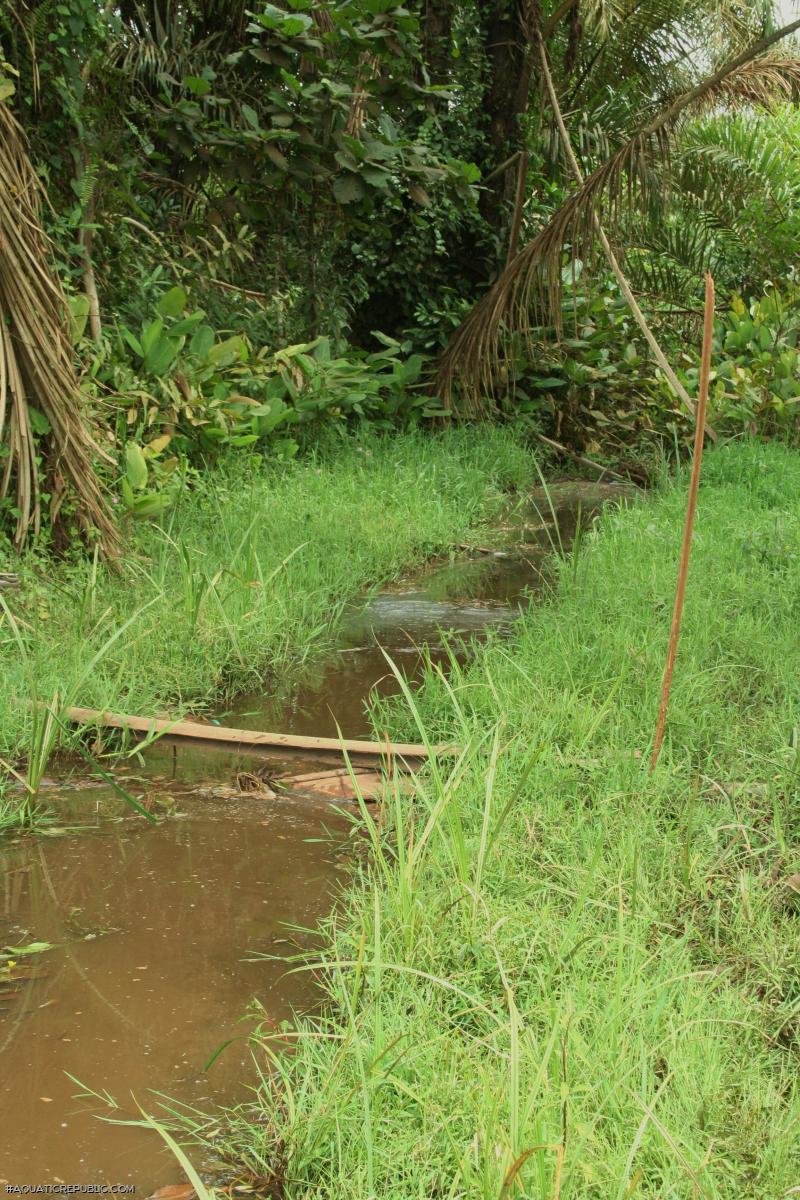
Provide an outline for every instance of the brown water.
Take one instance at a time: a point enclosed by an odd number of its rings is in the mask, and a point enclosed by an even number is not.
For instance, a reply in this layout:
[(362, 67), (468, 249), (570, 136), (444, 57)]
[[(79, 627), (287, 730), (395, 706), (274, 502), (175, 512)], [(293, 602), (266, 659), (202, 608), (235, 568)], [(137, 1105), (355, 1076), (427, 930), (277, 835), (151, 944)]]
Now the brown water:
[[(157, 1114), (159, 1092), (200, 1109), (245, 1099), (257, 1076), (242, 1017), (255, 1000), (267, 1019), (276, 1023), (315, 1003), (313, 979), (258, 955), (286, 956), (311, 939), (291, 927), (313, 928), (329, 909), (337, 887), (347, 878), (346, 840), (351, 825), (329, 806), (214, 796), (214, 786), (230, 784), (254, 759), (230, 751), (160, 743), (120, 778), (166, 817), (155, 827), (126, 811), (110, 789), (86, 784), (52, 793), (60, 821), (84, 828), (47, 839), (20, 839), (0, 852), (0, 945), (23, 946), (33, 941), (53, 942), (56, 948), (27, 960), (36, 976), (0, 995), (0, 1054), (4, 1084), (0, 1098), (0, 1183), (134, 1183), (139, 1195), (182, 1179), (182, 1173), (153, 1131), (118, 1127), (99, 1118), (137, 1118), (136, 1103)], [(547, 538), (535, 512), (521, 506), (503, 533), (508, 541), (523, 545), (507, 556), (471, 558), (437, 565), (351, 609), (343, 619), (337, 653), (303, 673), (280, 696), (248, 695), (220, 719), (224, 724), (297, 733), (356, 736), (370, 733), (367, 699), (399, 691), (381, 646), (410, 679), (419, 672), (426, 643), (440, 659), (442, 630), (467, 639), (511, 620), (540, 585)], [(118, 1108), (81, 1093), (81, 1086), (112, 1097)], [(574, 523), (574, 505), (565, 507), (565, 537)], [(204, 1071), (219, 1045), (237, 1039)], [(272, 770), (288, 765), (272, 758)]]

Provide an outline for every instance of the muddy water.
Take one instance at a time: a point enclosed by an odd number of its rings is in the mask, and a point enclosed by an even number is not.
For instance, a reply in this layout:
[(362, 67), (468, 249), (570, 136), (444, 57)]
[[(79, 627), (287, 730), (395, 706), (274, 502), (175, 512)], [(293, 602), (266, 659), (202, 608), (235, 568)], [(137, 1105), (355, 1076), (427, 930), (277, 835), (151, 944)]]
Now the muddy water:
[[(247, 955), (287, 951), (288, 925), (310, 926), (327, 907), (340, 868), (334, 847), (307, 840), (324, 835), (322, 815), (293, 810), (204, 802), (154, 828), (139, 820), (104, 821), (91, 833), (13, 847), (3, 856), (3, 940), (15, 946), (44, 939), (60, 947), (35, 959), (41, 977), (25, 983), (1, 1008), (0, 1053), (5, 1083), (0, 1108), (0, 1178), (13, 1182), (131, 1182), (140, 1191), (181, 1177), (161, 1152), (156, 1134), (103, 1124), (95, 1114), (137, 1116), (131, 1092), (152, 1112), (151, 1088), (202, 1106), (213, 1095), (244, 1098), (243, 1082), (252, 1076), (251, 1061), (243, 1041), (230, 1046), (205, 1073), (202, 1068), (223, 1040), (247, 1032), (239, 1020), (254, 997), (275, 1021), (312, 1002), (308, 977), (289, 977), (280, 963), (243, 961)], [(108, 1090), (122, 1107), (116, 1114), (95, 1101), (75, 1098), (81, 1089), (69, 1074), (96, 1091)], [(96, 794), (70, 796), (73, 811), (96, 804)], [(328, 812), (325, 823), (336, 832)]]
[[(315, 1003), (312, 980), (262, 956), (284, 956), (310, 938), (295, 929), (315, 927), (346, 875), (346, 818), (327, 807), (215, 797), (214, 785), (231, 784), (238, 770), (255, 765), (247, 756), (182, 744), (156, 746), (124, 776), (128, 787), (166, 815), (156, 827), (126, 813), (109, 788), (84, 785), (54, 793), (52, 802), (65, 826), (80, 825), (82, 831), (45, 839), (21, 839), (0, 852), (0, 945), (23, 946), (35, 941), (52, 942), (55, 948), (25, 961), (33, 976), (0, 991), (0, 1183), (123, 1183), (135, 1185), (139, 1196), (183, 1177), (152, 1131), (118, 1127), (99, 1118), (136, 1118), (136, 1101), (157, 1114), (159, 1092), (200, 1109), (244, 1099), (256, 1076), (250, 1050), (243, 1039), (254, 1021), (241, 1018), (255, 1001), (264, 1018), (276, 1023)], [(541, 569), (549, 535), (535, 510), (520, 507), (503, 534), (517, 548), (500, 557), (488, 555), (437, 565), (349, 610), (342, 623), (338, 650), (277, 696), (249, 695), (220, 717), (221, 723), (313, 734), (368, 735), (367, 700), (399, 690), (382, 647), (410, 679), (418, 673), (425, 644), (438, 654), (443, 630), (466, 639), (512, 619), (542, 583)], [(81, 1092), (107, 1093), (118, 1107)], [(204, 1070), (219, 1045), (236, 1039)], [(272, 770), (288, 765), (272, 759)]]

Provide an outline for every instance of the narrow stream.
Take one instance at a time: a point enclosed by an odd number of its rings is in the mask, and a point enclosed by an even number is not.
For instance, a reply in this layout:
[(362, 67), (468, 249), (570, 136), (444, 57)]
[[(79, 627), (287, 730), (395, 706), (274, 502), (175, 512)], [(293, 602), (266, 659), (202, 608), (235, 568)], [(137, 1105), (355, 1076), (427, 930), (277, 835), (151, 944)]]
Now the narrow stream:
[[(0, 1055), (5, 1083), (0, 1100), (0, 1183), (134, 1184), (140, 1197), (183, 1176), (153, 1131), (119, 1127), (99, 1118), (136, 1118), (136, 1104), (157, 1113), (159, 1092), (201, 1109), (243, 1100), (255, 1073), (246, 1043), (247, 1011), (254, 1001), (276, 1023), (315, 1003), (314, 983), (304, 974), (287, 974), (286, 965), (254, 956), (285, 954), (305, 938), (291, 927), (314, 928), (347, 878), (346, 819), (329, 805), (214, 795), (214, 787), (232, 784), (238, 771), (253, 766), (252, 756), (161, 741), (127, 772), (128, 786), (166, 814), (156, 827), (129, 813), (109, 788), (86, 781), (52, 790), (48, 797), (67, 830), (44, 838), (20, 838), (0, 850), (0, 946), (50, 942), (56, 948), (20, 961), (20, 984), (0, 989)], [(370, 734), (367, 706), (371, 694), (389, 695), (399, 690), (381, 649), (388, 651), (411, 680), (419, 673), (423, 644), (441, 653), (441, 630), (454, 630), (468, 639), (510, 621), (541, 587), (549, 536), (535, 510), (523, 506), (503, 528), (506, 551), (439, 563), (351, 608), (342, 622), (337, 652), (307, 671), (279, 698), (250, 694), (218, 718), (223, 724), (298, 733), (353, 737)], [(573, 490), (558, 511), (562, 540), (570, 539), (579, 511)], [(616, 490), (581, 498), (585, 512)], [(306, 764), (266, 759), (270, 769)], [(236, 1039), (204, 1070), (220, 1044)], [(113, 1109), (99, 1097), (106, 1094), (120, 1107)]]

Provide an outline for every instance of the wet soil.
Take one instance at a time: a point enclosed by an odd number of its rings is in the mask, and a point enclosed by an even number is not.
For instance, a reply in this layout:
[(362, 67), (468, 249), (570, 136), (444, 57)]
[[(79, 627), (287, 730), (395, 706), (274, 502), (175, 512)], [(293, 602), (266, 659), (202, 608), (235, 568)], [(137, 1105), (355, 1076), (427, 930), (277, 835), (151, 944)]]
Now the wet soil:
[[(0, 945), (19, 946), (41, 940), (55, 947), (31, 960), (34, 977), (0, 989), (0, 1057), (5, 1085), (0, 1096), (0, 1183), (134, 1183), (139, 1196), (183, 1177), (154, 1132), (111, 1124), (102, 1118), (135, 1120), (138, 1104), (157, 1115), (160, 1093), (201, 1110), (245, 1099), (258, 1076), (246, 1035), (254, 1027), (253, 1004), (263, 1020), (276, 1024), (316, 1001), (311, 975), (287, 972), (285, 957), (311, 942), (313, 930), (347, 877), (349, 819), (329, 805), (215, 795), (215, 787), (231, 785), (239, 771), (267, 765), (270, 771), (305, 769), (298, 761), (163, 741), (146, 751), (145, 764), (120, 771), (120, 780), (165, 818), (153, 827), (131, 814), (109, 788), (84, 782), (49, 793), (63, 827), (49, 838), (21, 838), (0, 851)], [(399, 691), (385, 652), (412, 681), (421, 672), (424, 649), (443, 660), (442, 633), (465, 655), (470, 639), (510, 622), (544, 587), (546, 558), (553, 539), (568, 543), (580, 514), (621, 493), (621, 488), (584, 485), (558, 497), (559, 534), (543, 496), (516, 507), (500, 529), (481, 534), (482, 545), (505, 545), (501, 554), (477, 553), (438, 563), (350, 608), (342, 619), (336, 653), (303, 671), (277, 695), (249, 694), (216, 718), (223, 724), (303, 734), (369, 736), (368, 701)], [(234, 1040), (204, 1069), (223, 1042)]]

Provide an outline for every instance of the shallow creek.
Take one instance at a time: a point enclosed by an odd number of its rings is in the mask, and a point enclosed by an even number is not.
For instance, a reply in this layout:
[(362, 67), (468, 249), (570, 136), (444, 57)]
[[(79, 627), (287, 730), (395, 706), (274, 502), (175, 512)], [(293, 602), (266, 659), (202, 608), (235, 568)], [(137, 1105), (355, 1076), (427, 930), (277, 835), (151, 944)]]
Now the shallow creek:
[[(232, 784), (238, 771), (257, 767), (309, 769), (330, 764), (247, 755), (161, 741), (119, 776), (135, 795), (146, 794), (167, 815), (156, 827), (131, 814), (107, 786), (81, 779), (46, 793), (63, 827), (58, 836), (18, 839), (0, 851), (0, 947), (49, 941), (55, 948), (24, 960), (25, 979), (14, 989), (0, 990), (0, 1061), (4, 1083), (0, 1100), (0, 1184), (133, 1184), (139, 1197), (183, 1177), (153, 1131), (113, 1125), (102, 1117), (136, 1119), (138, 1104), (157, 1115), (159, 1092), (200, 1109), (244, 1100), (256, 1074), (246, 1042), (248, 1008), (256, 1000), (268, 1020), (276, 1023), (315, 1004), (313, 980), (265, 957), (291, 953), (311, 937), (295, 930), (315, 927), (347, 878), (346, 817), (327, 804), (215, 796), (214, 787)], [(442, 654), (441, 630), (455, 630), (467, 640), (510, 621), (541, 588), (550, 535), (534, 506), (520, 506), (488, 544), (505, 543), (504, 554), (468, 556), (434, 565), (350, 608), (340, 626), (337, 651), (305, 672), (277, 699), (254, 694), (239, 698), (235, 709), (219, 715), (221, 724), (305, 734), (369, 736), (368, 698), (399, 691), (381, 648), (386, 650), (411, 680), (420, 672), (422, 645)], [(580, 504), (586, 512), (617, 490), (610, 487), (568, 492), (558, 507), (561, 538), (571, 538)], [(114, 1111), (96, 1095), (107, 1093), (120, 1105)], [(204, 1070), (219, 1046), (236, 1039)]]

